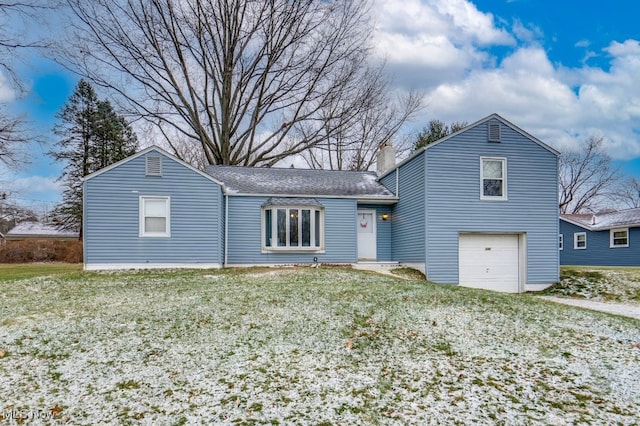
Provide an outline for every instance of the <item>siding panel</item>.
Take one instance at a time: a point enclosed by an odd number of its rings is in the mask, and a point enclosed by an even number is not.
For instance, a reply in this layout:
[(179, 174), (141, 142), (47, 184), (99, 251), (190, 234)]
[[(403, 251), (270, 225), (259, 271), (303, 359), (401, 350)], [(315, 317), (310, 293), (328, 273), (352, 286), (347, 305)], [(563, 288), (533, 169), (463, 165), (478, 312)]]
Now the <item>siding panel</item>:
[[(565, 265), (610, 266), (640, 266), (640, 228), (629, 228), (629, 247), (610, 248), (610, 230), (594, 231), (590, 231), (560, 219), (560, 232), (563, 236), (564, 244), (564, 248), (560, 252), (560, 264)], [(587, 235), (587, 249), (574, 250), (574, 233), (585, 232)]]
[[(506, 125), (502, 125), (502, 143), (491, 143), (487, 141), (488, 127), (490, 120), (426, 150), (427, 218), (427, 276), (433, 281), (447, 283), (458, 283), (458, 237), (460, 232), (526, 233), (527, 248), (527, 284), (549, 284), (557, 281), (559, 272), (557, 242), (558, 218), (557, 193), (557, 156)], [(480, 156), (491, 157), (505, 157), (507, 161), (507, 201), (490, 201), (480, 200)]]
[[(412, 262), (425, 263), (425, 257), (425, 185), (424, 154), (420, 154), (398, 168), (398, 192), (399, 202), (393, 206), (391, 217), (391, 227), (392, 237), (391, 241), (392, 255), (392, 260), (403, 262)], [(395, 191), (395, 172), (392, 172), (382, 180), (384, 184)]]
[[(222, 219), (221, 215), (222, 195), (221, 188), (216, 183), (163, 155), (162, 164), (163, 176), (145, 176), (145, 162), (148, 155), (159, 155), (155, 150), (85, 181), (85, 264), (169, 263), (221, 263), (221, 232)], [(170, 196), (170, 238), (139, 238), (139, 197), (145, 195)]]
[(261, 205), (267, 201), (268, 197), (229, 196), (228, 251), (228, 261), (230, 265), (237, 264), (271, 264), (294, 263), (312, 263), (315, 256), (321, 263), (353, 263), (357, 261), (356, 211), (357, 204), (355, 199), (344, 199), (316, 198), (325, 208), (325, 253), (294, 253), (274, 252), (262, 253), (261, 246), (262, 237), (261, 232)]

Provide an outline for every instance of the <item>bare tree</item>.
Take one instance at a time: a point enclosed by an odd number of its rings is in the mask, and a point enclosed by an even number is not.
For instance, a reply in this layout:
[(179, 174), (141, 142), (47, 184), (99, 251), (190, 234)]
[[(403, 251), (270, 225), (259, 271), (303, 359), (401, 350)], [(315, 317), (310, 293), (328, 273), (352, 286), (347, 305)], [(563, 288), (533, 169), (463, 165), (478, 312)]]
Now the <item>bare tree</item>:
[(271, 165), (288, 156), (300, 153), (340, 131), (334, 124), (334, 118), (351, 115), (337, 99), (358, 81), (370, 48), (369, 2), (361, 0), (125, 0), (67, 0), (76, 22), (74, 36), (66, 43), (65, 64), (103, 86), (112, 88), (127, 104), (131, 111), (157, 125), (170, 145), (177, 135), (199, 144), (209, 164)]
[(30, 140), (23, 117), (13, 117), (6, 113), (3, 108), (0, 108), (0, 163), (10, 168), (14, 169), (26, 161), (26, 145)]
[(591, 136), (582, 146), (580, 151), (563, 153), (560, 158), (559, 177), (559, 205), (561, 213), (575, 213), (592, 212), (601, 207), (605, 197), (610, 197), (621, 176), (618, 168), (614, 168), (610, 158), (603, 150), (603, 138)]
[(611, 199), (617, 206), (621, 206), (625, 208), (640, 208), (640, 181), (634, 177), (622, 181), (614, 190)]
[[(377, 153), (381, 145), (390, 143), (394, 140), (398, 152), (408, 151), (405, 141), (397, 140), (396, 136), (404, 124), (413, 117), (422, 106), (422, 96), (415, 91), (393, 98), (390, 94), (390, 81), (382, 75), (382, 68), (364, 68), (359, 77), (359, 81), (334, 100), (337, 105), (329, 105), (322, 115), (326, 132), (322, 141), (301, 154), (308, 166), (314, 168), (340, 170), (367, 170), (374, 164)], [(307, 130), (303, 124), (299, 124), (299, 131), (304, 134), (314, 132), (314, 126)], [(336, 116), (334, 111), (345, 111), (340, 115)]]
[[(11, 92), (20, 93), (24, 90), (22, 82), (15, 70), (16, 60), (25, 49), (46, 47), (46, 43), (38, 38), (33, 28), (35, 22), (41, 24), (38, 15), (43, 9), (50, 9), (56, 6), (53, 1), (46, 5), (36, 0), (6, 1), (0, 1), (0, 86), (3, 82), (3, 75), (8, 77), (5, 83)], [(25, 146), (32, 138), (28, 133), (24, 117), (12, 115), (4, 108), (0, 106), (0, 163), (11, 168), (15, 168), (26, 161)]]

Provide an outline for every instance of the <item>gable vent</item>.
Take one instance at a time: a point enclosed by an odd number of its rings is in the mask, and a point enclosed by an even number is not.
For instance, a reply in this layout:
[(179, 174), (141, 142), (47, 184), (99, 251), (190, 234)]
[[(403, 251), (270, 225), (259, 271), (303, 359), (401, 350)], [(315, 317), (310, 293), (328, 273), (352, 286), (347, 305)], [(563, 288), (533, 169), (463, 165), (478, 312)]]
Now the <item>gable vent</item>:
[(489, 124), (488, 137), (488, 141), (491, 142), (501, 142), (501, 127), (499, 123), (491, 123)]
[(159, 156), (146, 156), (146, 176), (162, 176), (162, 158)]

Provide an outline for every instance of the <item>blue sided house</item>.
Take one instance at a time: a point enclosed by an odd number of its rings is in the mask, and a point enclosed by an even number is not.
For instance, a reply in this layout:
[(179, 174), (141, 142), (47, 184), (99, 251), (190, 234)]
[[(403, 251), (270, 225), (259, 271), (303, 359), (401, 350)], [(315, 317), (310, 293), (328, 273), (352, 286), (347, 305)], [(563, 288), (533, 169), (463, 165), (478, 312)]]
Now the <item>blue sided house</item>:
[(84, 269), (160, 268), (177, 267), (207, 268), (248, 265), (321, 264), (355, 264), (361, 262), (395, 262), (420, 269), (431, 281), (510, 292), (542, 289), (558, 280), (559, 273), (557, 197), (558, 152), (495, 113), (412, 154), (409, 158), (396, 165), (393, 147), (382, 147), (378, 156), (378, 173), (366, 172), (220, 166), (208, 166), (205, 171), (198, 170), (154, 146), (84, 178)]
[(560, 230), (559, 240), (560, 262), (563, 265), (614, 266), (640, 266), (640, 208), (594, 214), (564, 214), (560, 216)]

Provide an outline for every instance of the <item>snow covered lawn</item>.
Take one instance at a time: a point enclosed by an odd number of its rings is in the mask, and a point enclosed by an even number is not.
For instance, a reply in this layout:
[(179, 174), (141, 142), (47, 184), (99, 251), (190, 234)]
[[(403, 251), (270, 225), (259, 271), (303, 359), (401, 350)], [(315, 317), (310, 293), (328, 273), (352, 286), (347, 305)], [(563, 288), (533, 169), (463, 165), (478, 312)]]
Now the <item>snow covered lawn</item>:
[(585, 311), (540, 300), (531, 295), (510, 295), (446, 286), (338, 268), (268, 269), (70, 274), (0, 283), (0, 414), (7, 418), (39, 414), (74, 424), (191, 424), (212, 423), (245, 424), (550, 424), (635, 423), (640, 416), (640, 321)]
[(614, 267), (604, 268), (564, 266), (561, 271), (561, 279), (559, 283), (540, 294), (559, 297), (567, 297), (592, 300), (600, 302), (609, 302), (624, 303), (634, 305), (640, 305), (640, 268), (620, 268)]

